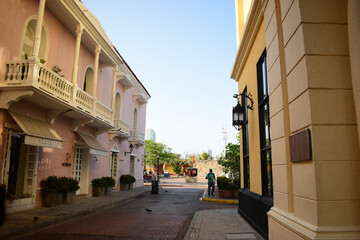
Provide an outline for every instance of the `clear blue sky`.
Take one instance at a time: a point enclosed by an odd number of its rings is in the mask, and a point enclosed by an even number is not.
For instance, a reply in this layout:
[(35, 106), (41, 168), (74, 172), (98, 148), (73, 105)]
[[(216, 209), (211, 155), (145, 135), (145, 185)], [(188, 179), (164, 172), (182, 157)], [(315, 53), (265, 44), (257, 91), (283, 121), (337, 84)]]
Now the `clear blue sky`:
[(212, 149), (213, 155), (218, 154), (224, 149), (224, 143), (221, 131), (224, 124), (228, 131), (228, 142), (236, 142), (235, 136), (237, 132), (231, 125), (231, 112), (236, 103), (233, 94), (237, 92), (237, 84), (230, 76), (236, 53), (236, 44), (234, 0), (86, 0), (81, 1), (97, 16), (108, 36), (143, 84), (152, 96), (147, 106), (147, 113), (146, 128), (152, 128), (156, 133), (156, 141), (165, 143), (177, 153), (196, 152), (200, 153)]

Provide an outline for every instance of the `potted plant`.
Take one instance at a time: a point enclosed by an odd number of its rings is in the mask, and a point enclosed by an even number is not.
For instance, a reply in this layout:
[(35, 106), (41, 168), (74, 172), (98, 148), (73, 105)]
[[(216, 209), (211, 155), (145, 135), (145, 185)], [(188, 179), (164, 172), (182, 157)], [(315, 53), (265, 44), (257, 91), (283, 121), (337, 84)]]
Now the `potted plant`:
[(72, 202), (75, 197), (76, 193), (76, 191), (80, 188), (79, 186), (79, 182), (73, 178), (61, 177), (60, 180), (62, 182), (63, 186), (63, 197), (62, 202), (63, 204), (70, 203)]
[(129, 189), (130, 180), (128, 176), (130, 175), (124, 175), (126, 174), (122, 175), (121, 174), (119, 181), (120, 179), (120, 189), (121, 191), (125, 191)]
[(105, 195), (111, 195), (111, 194), (113, 190), (114, 185), (115, 187), (115, 180), (111, 177), (103, 177), (102, 179), (105, 183), (106, 187), (105, 185)]
[(133, 176), (129, 174), (128, 176), (129, 180), (129, 190), (133, 189), (133, 185), (136, 180), (137, 179)]
[(105, 185), (105, 184), (104, 180), (100, 178), (95, 178), (97, 179), (93, 179), (92, 182), (93, 190), (93, 194), (92, 192), (93, 197), (97, 197), (102, 196), (104, 195)]
[(238, 199), (239, 195), (240, 183), (240, 178), (238, 177), (234, 179), (233, 188), (233, 190), (234, 198)]
[(233, 189), (229, 179), (226, 177), (218, 177), (217, 180), (217, 185), (219, 192), (220, 197), (227, 198), (233, 198)]
[(58, 177), (54, 176), (49, 176), (47, 179), (41, 180), (40, 184), (41, 186), (42, 198), (42, 202), (44, 207), (50, 207), (60, 205), (62, 202), (64, 187), (62, 183)]
[(128, 174), (121, 175), (120, 180), (120, 190), (123, 191), (130, 190), (133, 188), (133, 184), (136, 180), (135, 177), (129, 174)]

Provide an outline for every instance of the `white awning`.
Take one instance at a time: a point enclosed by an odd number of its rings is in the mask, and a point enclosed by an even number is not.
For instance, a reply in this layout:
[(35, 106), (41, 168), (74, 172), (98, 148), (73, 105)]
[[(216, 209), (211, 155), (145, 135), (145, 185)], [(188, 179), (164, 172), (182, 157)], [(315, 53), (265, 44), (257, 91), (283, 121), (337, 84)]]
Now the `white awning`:
[(84, 141), (88, 146), (90, 150), (90, 154), (102, 156), (107, 156), (107, 152), (105, 148), (98, 142), (94, 136), (92, 136), (82, 133), (77, 132), (79, 135)]
[(25, 144), (30, 145), (42, 147), (54, 148), (59, 149), (63, 149), (62, 145), (63, 141), (59, 135), (53, 130), (47, 122), (37, 119), (21, 114), (13, 112), (10, 112), (11, 115), (20, 127), (25, 133)]

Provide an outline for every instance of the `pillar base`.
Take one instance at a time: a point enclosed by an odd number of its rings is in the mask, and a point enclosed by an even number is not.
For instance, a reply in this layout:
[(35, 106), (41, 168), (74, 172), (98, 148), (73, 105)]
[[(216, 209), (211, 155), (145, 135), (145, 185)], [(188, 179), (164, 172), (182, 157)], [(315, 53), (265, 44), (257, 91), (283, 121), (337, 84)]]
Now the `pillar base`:
[(336, 240), (351, 240), (360, 239), (360, 226), (337, 226), (321, 227), (312, 225), (296, 217), (292, 214), (283, 211), (277, 208), (273, 207), (268, 213), (269, 229), (269, 239), (272, 240), (282, 239), (293, 240), (304, 240), (302, 239), (311, 240), (323, 240), (327, 239)]

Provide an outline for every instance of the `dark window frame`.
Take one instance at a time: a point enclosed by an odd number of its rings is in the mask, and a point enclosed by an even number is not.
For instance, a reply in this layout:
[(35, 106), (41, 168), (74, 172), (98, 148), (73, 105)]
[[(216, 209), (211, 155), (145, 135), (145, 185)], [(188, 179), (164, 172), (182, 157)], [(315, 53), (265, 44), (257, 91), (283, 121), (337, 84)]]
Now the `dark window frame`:
[(262, 195), (268, 197), (273, 198), (273, 186), (272, 169), (271, 148), (270, 125), (269, 94), (268, 89), (267, 66), (267, 62), (266, 49), (262, 54), (257, 63), (257, 72), (258, 94), (259, 125), (260, 143), (261, 166), (262, 186)]
[(244, 108), (245, 109), (244, 116), (244, 124), (242, 128), (243, 150), (243, 167), (244, 185), (244, 189), (250, 189), (250, 173), (249, 152), (249, 144), (248, 123), (248, 113), (247, 104), (248, 104), (246, 96), (247, 94), (247, 86), (246, 86), (243, 91), (241, 97), (241, 104)]

